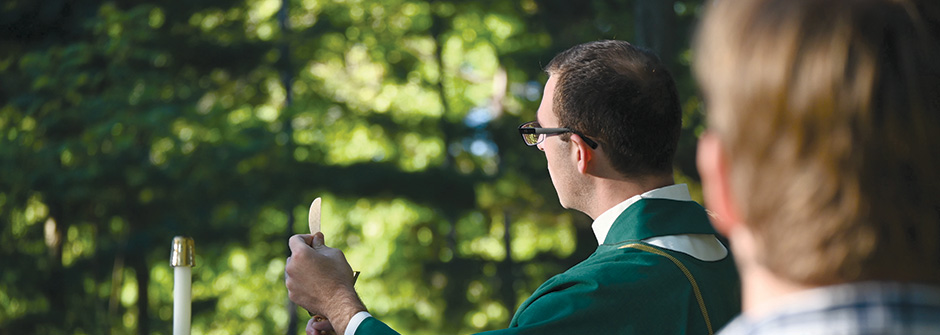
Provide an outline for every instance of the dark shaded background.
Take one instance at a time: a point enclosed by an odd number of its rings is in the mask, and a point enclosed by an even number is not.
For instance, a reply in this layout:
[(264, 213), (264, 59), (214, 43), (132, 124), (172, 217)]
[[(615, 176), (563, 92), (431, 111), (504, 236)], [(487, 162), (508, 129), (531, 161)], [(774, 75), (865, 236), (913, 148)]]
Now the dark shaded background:
[(702, 128), (701, 106), (688, 71), (689, 41), (702, 1), (590, 1), (544, 0), (501, 1), (311, 0), (177, 1), (5, 0), (0, 6), (0, 326), (0, 334), (170, 334), (172, 322), (172, 271), (168, 263), (170, 242), (175, 235), (188, 235), (196, 240), (197, 264), (193, 272), (193, 334), (300, 334), (307, 314), (288, 305), (282, 277), (288, 235), (306, 231), (306, 208), (315, 196), (325, 197), (323, 227), (329, 245), (345, 249), (353, 267), (364, 272), (356, 286), (372, 312), (406, 334), (467, 333), (504, 327), (518, 304), (543, 281), (587, 256), (596, 245), (586, 216), (559, 208), (541, 153), (522, 144), (514, 128), (534, 118), (545, 77), (540, 69), (558, 52), (576, 44), (599, 39), (623, 39), (655, 49), (671, 67), (684, 100), (684, 135), (676, 164), (677, 178), (698, 193), (694, 165), (694, 134)]

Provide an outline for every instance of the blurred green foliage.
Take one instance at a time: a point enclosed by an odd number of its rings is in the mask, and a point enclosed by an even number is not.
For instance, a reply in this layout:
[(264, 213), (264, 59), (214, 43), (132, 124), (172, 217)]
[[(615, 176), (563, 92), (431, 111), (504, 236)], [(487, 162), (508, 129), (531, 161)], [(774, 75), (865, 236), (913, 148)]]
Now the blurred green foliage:
[(695, 184), (694, 141), (702, 126), (701, 105), (688, 72), (688, 40), (702, 1), (609, 1), (527, 0), (515, 1), (309, 0), (177, 1), (160, 3), (132, 0), (6, 0), (0, 7), (0, 237), (0, 334), (167, 334), (171, 333), (173, 272), (168, 263), (171, 237), (184, 234), (196, 240), (197, 265), (193, 271), (193, 334), (300, 334), (307, 314), (288, 305), (282, 277), (289, 235), (306, 231), (306, 208), (313, 197), (324, 196), (323, 223), (327, 244), (345, 250), (351, 265), (363, 273), (356, 287), (371, 312), (406, 334), (466, 333), (505, 327), (516, 306), (544, 280), (586, 257), (596, 247), (587, 216), (560, 209), (539, 151), (523, 146), (514, 128), (534, 117), (545, 77), (541, 70), (554, 54), (578, 43), (605, 38), (626, 39), (658, 50), (673, 70), (685, 101), (684, 136), (676, 163), (677, 179)]

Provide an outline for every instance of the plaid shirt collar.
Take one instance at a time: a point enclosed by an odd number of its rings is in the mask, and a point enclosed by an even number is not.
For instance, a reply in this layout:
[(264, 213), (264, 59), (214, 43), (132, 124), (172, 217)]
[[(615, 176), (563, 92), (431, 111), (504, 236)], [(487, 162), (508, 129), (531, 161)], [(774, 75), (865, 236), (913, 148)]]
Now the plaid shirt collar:
[(886, 282), (863, 282), (818, 288), (798, 293), (786, 298), (770, 312), (758, 318), (750, 318), (742, 315), (736, 318), (718, 333), (722, 335), (759, 334), (933, 334), (940, 334), (940, 287), (917, 284)]

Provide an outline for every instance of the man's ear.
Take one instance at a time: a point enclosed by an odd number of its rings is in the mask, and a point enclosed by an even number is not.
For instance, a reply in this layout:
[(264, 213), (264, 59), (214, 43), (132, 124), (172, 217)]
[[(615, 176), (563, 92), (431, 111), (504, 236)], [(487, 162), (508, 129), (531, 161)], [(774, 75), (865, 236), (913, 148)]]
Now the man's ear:
[(697, 167), (702, 180), (703, 194), (706, 206), (710, 212), (712, 224), (719, 233), (728, 237), (734, 229), (742, 223), (738, 205), (732, 192), (729, 168), (726, 153), (719, 137), (713, 134), (705, 132), (698, 141), (697, 154)]
[(586, 175), (593, 166), (594, 162), (593, 160), (594, 150), (585, 142), (583, 138), (576, 134), (571, 134), (570, 141), (572, 144), (572, 154), (577, 161), (577, 167), (579, 172)]

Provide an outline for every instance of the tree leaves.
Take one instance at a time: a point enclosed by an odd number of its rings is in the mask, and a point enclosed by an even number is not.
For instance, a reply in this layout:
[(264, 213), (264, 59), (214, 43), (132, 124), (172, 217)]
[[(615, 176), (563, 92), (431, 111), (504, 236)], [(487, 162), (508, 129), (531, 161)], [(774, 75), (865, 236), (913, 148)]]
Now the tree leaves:
[[(190, 235), (196, 240), (197, 267), (193, 270), (193, 333), (300, 333), (302, 326), (289, 330), (282, 275), (288, 232), (304, 232), (305, 203), (317, 196), (324, 196), (324, 227), (329, 245), (344, 248), (354, 268), (363, 272), (357, 287), (372, 312), (405, 333), (465, 333), (504, 327), (518, 304), (543, 280), (585, 257), (594, 247), (586, 216), (561, 210), (545, 170), (543, 155), (519, 142), (516, 126), (534, 117), (544, 76), (540, 68), (557, 52), (577, 43), (604, 38), (631, 38), (637, 28), (627, 21), (634, 8), (628, 0), (574, 6), (566, 1), (288, 1), (287, 31), (278, 24), (279, 0), (150, 3), (134, 1), (10, 2), (0, 12), (0, 159), (0, 333), (169, 334), (172, 321), (172, 279), (166, 258), (173, 235)], [(689, 100), (689, 130), (699, 123), (696, 100)], [(683, 9), (698, 6), (696, 1), (676, 1)], [(692, 25), (686, 14), (676, 21), (685, 27)], [(683, 69), (679, 82), (691, 82)]]

